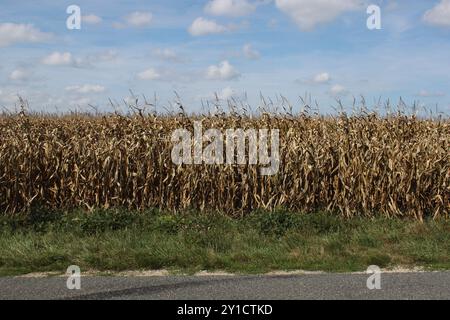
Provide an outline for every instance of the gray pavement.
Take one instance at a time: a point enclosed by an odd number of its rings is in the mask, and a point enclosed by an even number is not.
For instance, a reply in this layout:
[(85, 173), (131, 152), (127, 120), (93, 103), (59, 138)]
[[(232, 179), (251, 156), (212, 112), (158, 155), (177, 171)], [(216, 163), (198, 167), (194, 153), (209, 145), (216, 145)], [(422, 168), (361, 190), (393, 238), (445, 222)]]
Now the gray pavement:
[(233, 300), (286, 299), (397, 299), (450, 299), (450, 272), (422, 273), (381, 273), (381, 290), (369, 290), (366, 285), (369, 274), (313, 274), (260, 276), (183, 276), (127, 277), (81, 277), (81, 290), (67, 290), (66, 277), (54, 277), (40, 278), (12, 277), (0, 278), (0, 299), (180, 299), (211, 299), (218, 300), (229, 299)]

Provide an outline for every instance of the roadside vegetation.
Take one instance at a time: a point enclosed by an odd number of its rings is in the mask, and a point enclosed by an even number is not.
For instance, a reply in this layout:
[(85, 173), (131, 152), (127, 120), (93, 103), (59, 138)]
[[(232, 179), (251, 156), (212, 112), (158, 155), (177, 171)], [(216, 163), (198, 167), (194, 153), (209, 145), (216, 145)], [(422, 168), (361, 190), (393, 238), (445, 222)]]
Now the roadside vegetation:
[(33, 209), (27, 214), (0, 216), (0, 275), (14, 275), (35, 272), (53, 271), (63, 273), (69, 265), (78, 265), (83, 270), (109, 271), (166, 269), (172, 272), (192, 273), (201, 270), (243, 273), (260, 273), (272, 271), (304, 270), (337, 272), (366, 270), (369, 265), (377, 265), (384, 268), (400, 266), (436, 269), (450, 269), (450, 221), (443, 219), (426, 219), (422, 222), (416, 220), (380, 217), (373, 218), (355, 217), (348, 219), (322, 212), (303, 214), (281, 210), (270, 211), (255, 211), (241, 218), (232, 218), (227, 215), (211, 212), (185, 211), (174, 214), (154, 210), (136, 211), (117, 209), (86, 211), (50, 211), (42, 209)]
[[(0, 114), (0, 275), (51, 271), (64, 272), (69, 265), (78, 265), (83, 270), (113, 271), (149, 269), (166, 269), (173, 272), (224, 271), (243, 273), (260, 273), (275, 270), (362, 271), (371, 265), (387, 268), (399, 266), (450, 270), (450, 120), (444, 115), (418, 116), (415, 105), (409, 115), (401, 104), (395, 112), (387, 101), (384, 111), (374, 112), (366, 108), (364, 99), (347, 115), (342, 105), (335, 115), (322, 116), (305, 101), (297, 113), (293, 113), (293, 106), (284, 99), (279, 107), (264, 101), (254, 112), (245, 104), (228, 100), (228, 111), (217, 105), (213, 113), (187, 114), (179, 100), (174, 105), (178, 110), (161, 114), (140, 105), (136, 97), (136, 105), (130, 106), (131, 112), (50, 114), (29, 112), (22, 98), (20, 112), (4, 112)], [(190, 135), (200, 121), (202, 130), (217, 129), (220, 134), (228, 130), (276, 130), (280, 145), (269, 152), (279, 151), (278, 171), (273, 175), (261, 175), (260, 167), (249, 161), (207, 164), (201, 161), (196, 165), (174, 162), (172, 134), (181, 128)], [(243, 136), (241, 144), (245, 158), (250, 158), (250, 138)], [(188, 139), (186, 156), (196, 152), (194, 139)], [(197, 147), (205, 148), (209, 141), (201, 140)], [(231, 160), (240, 155), (230, 152)]]

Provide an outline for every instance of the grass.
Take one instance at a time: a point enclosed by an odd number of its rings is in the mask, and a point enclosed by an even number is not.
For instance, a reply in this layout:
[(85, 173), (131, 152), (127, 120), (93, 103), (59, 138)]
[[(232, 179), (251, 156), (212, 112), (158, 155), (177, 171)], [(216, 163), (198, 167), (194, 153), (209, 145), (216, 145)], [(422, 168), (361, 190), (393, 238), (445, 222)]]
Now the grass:
[(155, 210), (136, 212), (125, 210), (98, 210), (88, 213), (81, 211), (49, 211), (34, 209), (29, 214), (0, 217), (0, 275), (13, 275), (26, 273), (55, 271), (63, 273), (69, 265), (76, 264), (83, 270), (115, 271), (149, 269), (167, 269), (171, 271), (191, 273), (201, 270), (218, 270), (241, 273), (261, 273), (276, 270), (319, 270), (332, 272), (361, 271), (374, 264), (381, 267), (406, 266), (419, 266), (431, 269), (450, 269), (450, 220), (426, 220), (422, 222), (411, 219), (365, 218), (359, 217), (346, 219), (325, 213), (303, 214), (281, 210), (270, 212), (258, 211), (241, 218), (233, 218), (217, 213), (202, 213), (187, 211), (176, 215)]

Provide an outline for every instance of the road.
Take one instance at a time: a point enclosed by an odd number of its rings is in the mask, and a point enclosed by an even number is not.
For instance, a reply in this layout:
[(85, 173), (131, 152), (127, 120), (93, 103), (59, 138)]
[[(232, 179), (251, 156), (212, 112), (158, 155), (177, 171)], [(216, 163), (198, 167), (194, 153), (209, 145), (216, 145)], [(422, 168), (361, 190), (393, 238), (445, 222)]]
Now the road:
[(243, 300), (298, 299), (438, 299), (450, 299), (450, 272), (437, 272), (427, 273), (381, 273), (381, 290), (367, 290), (367, 274), (319, 274), (244, 276), (181, 276), (137, 277), (81, 277), (81, 290), (67, 290), (65, 277), (29, 278), (25, 277), (5, 278), (0, 278), (0, 299), (154, 299), (219, 299)]

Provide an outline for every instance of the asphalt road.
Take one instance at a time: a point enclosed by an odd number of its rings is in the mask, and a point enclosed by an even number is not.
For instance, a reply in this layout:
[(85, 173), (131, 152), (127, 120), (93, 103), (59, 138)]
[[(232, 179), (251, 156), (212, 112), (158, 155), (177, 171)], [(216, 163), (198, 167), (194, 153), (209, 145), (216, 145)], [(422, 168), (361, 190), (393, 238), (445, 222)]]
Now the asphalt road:
[(232, 300), (301, 299), (431, 299), (450, 299), (450, 272), (435, 272), (431, 273), (391, 273), (381, 274), (381, 290), (368, 290), (367, 283), (368, 274), (312, 274), (268, 276), (197, 276), (193, 277), (177, 276), (147, 277), (81, 277), (81, 290), (68, 290), (66, 284), (67, 278), (61, 277), (35, 278), (0, 278), (0, 299), (171, 299), (210, 299), (221, 300), (228, 299)]

